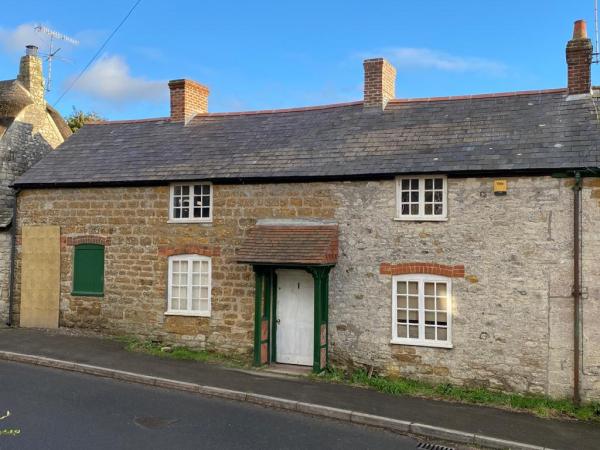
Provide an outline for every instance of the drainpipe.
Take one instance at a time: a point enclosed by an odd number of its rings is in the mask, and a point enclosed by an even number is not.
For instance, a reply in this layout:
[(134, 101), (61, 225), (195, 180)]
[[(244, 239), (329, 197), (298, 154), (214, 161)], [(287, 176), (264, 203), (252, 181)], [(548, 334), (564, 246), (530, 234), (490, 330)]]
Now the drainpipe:
[(574, 372), (573, 393), (573, 400), (576, 405), (579, 405), (581, 401), (580, 394), (580, 324), (581, 320), (580, 315), (581, 291), (581, 256), (580, 252), (581, 246), (580, 236), (581, 220), (581, 200), (582, 180), (580, 172), (575, 172), (575, 184), (573, 188), (574, 194), (573, 238), (573, 268), (573, 291), (572, 293), (574, 301), (574, 353), (573, 368)]
[(14, 298), (14, 286), (15, 270), (16, 248), (17, 219), (17, 198), (19, 190), (15, 188), (14, 195), (13, 214), (11, 224), (11, 242), (10, 265), (10, 269), (8, 291), (9, 300), (7, 325), (12, 327), (12, 314)]

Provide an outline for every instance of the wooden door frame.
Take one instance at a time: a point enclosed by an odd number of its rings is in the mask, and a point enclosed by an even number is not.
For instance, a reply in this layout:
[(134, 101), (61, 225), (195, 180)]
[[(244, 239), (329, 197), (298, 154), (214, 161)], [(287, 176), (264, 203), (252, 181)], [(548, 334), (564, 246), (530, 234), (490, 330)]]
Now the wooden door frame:
[(254, 265), (255, 279), (255, 315), (254, 338), (254, 366), (262, 366), (275, 362), (276, 354), (276, 339), (277, 325), (275, 321), (277, 304), (277, 281), (276, 270), (280, 269), (301, 270), (307, 271), (313, 276), (314, 284), (314, 313), (313, 338), (314, 342), (313, 351), (313, 372), (319, 373), (328, 367), (328, 311), (329, 275), (332, 265), (296, 265), (274, 264), (272, 265)]

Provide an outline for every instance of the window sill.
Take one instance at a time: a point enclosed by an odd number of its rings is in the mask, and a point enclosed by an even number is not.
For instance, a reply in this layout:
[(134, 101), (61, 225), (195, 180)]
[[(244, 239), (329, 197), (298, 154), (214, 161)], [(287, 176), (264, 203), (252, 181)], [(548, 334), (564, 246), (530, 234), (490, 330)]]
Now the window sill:
[(163, 314), (166, 316), (179, 316), (198, 317), (210, 317), (210, 312), (201, 312), (181, 311), (168, 311)]
[(166, 222), (168, 223), (172, 223), (187, 224), (193, 223), (208, 224), (212, 224), (212, 218), (210, 219), (170, 219)]
[(421, 222), (444, 222), (448, 221), (448, 217), (431, 217), (415, 216), (412, 216), (408, 217), (394, 217), (393, 221), (400, 221)]
[(90, 292), (76, 291), (72, 291), (71, 294), (73, 296), (78, 296), (97, 297), (103, 297), (105, 293)]
[(442, 348), (446, 348), (450, 349), (454, 347), (451, 342), (436, 342), (420, 340), (414, 339), (416, 340), (404, 339), (392, 339), (389, 343), (397, 345), (418, 346), (425, 347)]

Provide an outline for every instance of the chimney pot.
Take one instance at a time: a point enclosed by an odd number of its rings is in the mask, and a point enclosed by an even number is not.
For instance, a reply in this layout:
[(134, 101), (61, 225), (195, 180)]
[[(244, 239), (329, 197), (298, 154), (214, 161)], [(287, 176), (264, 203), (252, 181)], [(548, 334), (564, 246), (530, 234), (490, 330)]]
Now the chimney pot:
[(587, 33), (587, 25), (585, 21), (586, 20), (578, 20), (574, 22), (573, 40), (586, 39), (588, 38)]
[(209, 89), (205, 86), (189, 79), (169, 80), (171, 114), (170, 115), (172, 121), (182, 121), (186, 124), (194, 115), (208, 112), (208, 101)]
[(38, 56), (38, 47), (34, 45), (27, 45), (26, 48), (25, 55), (28, 56)]

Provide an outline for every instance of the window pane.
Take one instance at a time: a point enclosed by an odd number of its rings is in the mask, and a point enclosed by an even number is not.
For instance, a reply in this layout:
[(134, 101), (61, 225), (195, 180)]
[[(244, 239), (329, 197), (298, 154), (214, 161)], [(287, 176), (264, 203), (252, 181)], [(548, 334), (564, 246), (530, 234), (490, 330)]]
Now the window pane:
[(174, 203), (173, 203), (175, 208), (177, 208), (181, 207), (181, 198), (179, 197), (175, 197), (174, 199)]
[(445, 283), (437, 283), (436, 287), (438, 296), (446, 296), (446, 292), (447, 286)]
[(435, 323), (435, 312), (431, 311), (432, 312), (425, 312), (425, 323), (429, 325), (434, 325)]
[(402, 323), (406, 323), (407, 319), (407, 315), (406, 310), (402, 309), (399, 309), (397, 312), (397, 322)]
[(408, 215), (409, 213), (409, 205), (407, 204), (403, 204), (401, 208), (401, 214), (404, 215)]
[(418, 337), (418, 326), (409, 325), (409, 337), (417, 339)]
[(402, 295), (402, 294), (406, 294), (406, 282), (402, 281), (398, 281), (400, 282), (397, 282), (397, 294)]
[(405, 338), (407, 337), (407, 326), (405, 325), (398, 325), (397, 331), (398, 337)]
[(436, 339), (435, 338), (435, 328), (426, 326), (425, 329), (425, 339), (432, 340)]
[(410, 180), (406, 179), (403, 179), (401, 183), (403, 191), (404, 190), (408, 190), (410, 187)]
[(435, 300), (436, 299), (427, 297), (424, 299), (425, 305), (425, 309), (430, 310), (434, 310), (435, 308)]
[(174, 187), (174, 195), (177, 195), (175, 196), (181, 195), (181, 186), (179, 185), (175, 186)]
[(416, 296), (410, 296), (408, 299), (408, 307), (412, 309), (418, 309), (418, 297)]
[(425, 291), (425, 295), (427, 296), (431, 296), (435, 295), (435, 283), (430, 282), (426, 282), (424, 283)]
[(418, 311), (409, 310), (408, 313), (408, 319), (409, 323), (414, 324), (418, 324)]
[(414, 190), (418, 190), (419, 186), (419, 179), (411, 179), (411, 189)]
[(434, 209), (434, 215), (442, 215), (443, 213), (443, 205), (439, 204), (435, 204)]
[(433, 188), (433, 179), (425, 179), (425, 189), (429, 189), (429, 190)]
[(189, 186), (183, 186), (182, 185), (181, 190), (182, 195), (188, 196), (189, 194)]
[(207, 207), (211, 206), (210, 205), (210, 198), (209, 196), (206, 196), (202, 197), (202, 206)]
[(208, 299), (208, 287), (201, 287), (201, 289), (200, 294), (202, 299)]
[(447, 309), (447, 298), (445, 297), (438, 297), (437, 300), (437, 309), (439, 310), (446, 311)]
[(411, 202), (418, 202), (419, 200), (419, 194), (420, 193), (412, 191), (414, 192), (411, 192)]
[(410, 194), (409, 192), (402, 192), (401, 197), (401, 201), (404, 203), (409, 202), (409, 198)]
[(411, 215), (418, 215), (418, 210), (419, 212), (418, 205), (418, 204), (411, 204)]
[(202, 189), (203, 185), (194, 185), (194, 194), (197, 195), (201, 195), (202, 193)]
[(208, 269), (209, 263), (206, 261), (202, 261), (201, 264), (201, 272), (204, 273), (208, 273)]
[(435, 188), (438, 189), (443, 189), (443, 179), (441, 178), (436, 178), (435, 181)]
[(447, 315), (444, 311), (444, 313), (438, 313), (437, 316), (437, 325), (447, 325)]
[(426, 215), (432, 215), (433, 213), (433, 205), (431, 204), (426, 204), (425, 206), (425, 210), (424, 210)]
[[(437, 202), (442, 202), (443, 200), (443, 192), (441, 191), (436, 191), (434, 194), (434, 201)], [(431, 194), (430, 192), (429, 194)]]
[(207, 312), (209, 308), (208, 305), (208, 299), (201, 299), (200, 302), (200, 311)]
[(409, 287), (409, 293), (412, 295), (418, 295), (418, 282), (412, 282), (412, 281), (408, 283)]
[(425, 202), (432, 202), (433, 200), (433, 192), (430, 191), (426, 191), (425, 194), (424, 198)]
[(437, 339), (443, 341), (447, 341), (447, 329), (445, 328), (438, 328), (437, 331)]

